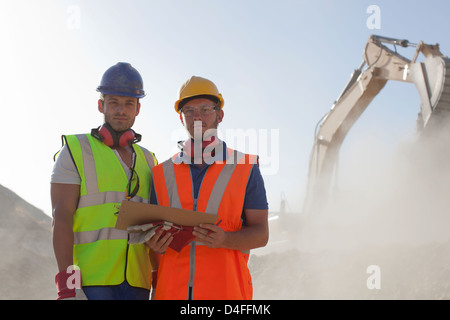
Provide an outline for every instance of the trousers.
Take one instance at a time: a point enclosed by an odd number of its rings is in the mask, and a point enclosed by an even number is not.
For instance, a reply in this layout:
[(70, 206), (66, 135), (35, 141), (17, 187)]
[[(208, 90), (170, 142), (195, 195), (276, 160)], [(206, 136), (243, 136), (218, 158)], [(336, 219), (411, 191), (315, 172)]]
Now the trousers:
[(87, 286), (82, 288), (84, 293), (88, 300), (149, 300), (150, 292), (149, 290), (142, 288), (133, 287), (129, 285), (125, 280), (122, 284), (114, 286)]

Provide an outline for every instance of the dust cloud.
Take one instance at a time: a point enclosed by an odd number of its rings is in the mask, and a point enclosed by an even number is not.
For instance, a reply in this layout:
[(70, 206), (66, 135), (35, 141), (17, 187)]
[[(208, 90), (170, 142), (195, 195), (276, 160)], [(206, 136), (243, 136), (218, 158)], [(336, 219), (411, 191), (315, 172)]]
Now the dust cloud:
[(271, 239), (267, 248), (255, 250), (249, 262), (253, 278), (255, 299), (450, 299), (450, 135), (446, 131), (432, 132), (403, 141), (393, 155), (375, 143), (361, 145), (355, 153), (347, 157), (348, 164), (339, 173), (339, 185), (328, 199), (322, 201), (324, 211), (306, 216), (302, 214), (286, 214), (271, 222)]

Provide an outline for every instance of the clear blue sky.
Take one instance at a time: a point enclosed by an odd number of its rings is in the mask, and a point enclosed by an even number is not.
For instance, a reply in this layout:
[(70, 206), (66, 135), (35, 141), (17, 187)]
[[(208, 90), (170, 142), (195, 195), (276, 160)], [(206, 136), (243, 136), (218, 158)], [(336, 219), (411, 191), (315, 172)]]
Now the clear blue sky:
[[(248, 143), (242, 151), (259, 153), (271, 210), (278, 211), (281, 193), (285, 194), (290, 210), (301, 211), (315, 124), (329, 109), (347, 82), (352, 71), (360, 65), (364, 46), (370, 34), (404, 38), (414, 42), (439, 43), (444, 54), (450, 53), (448, 13), (450, 8), (449, 1), (375, 1), (347, 0), (343, 1), (257, 0), (140, 0), (115, 1), (111, 0), (82, 1), (72, 0), (12, 0), (0, 2), (0, 54), (1, 72), (0, 83), (3, 137), (0, 170), (0, 183), (50, 215), (49, 179), (53, 163), (52, 156), (60, 147), (62, 134), (88, 132), (102, 123), (102, 115), (96, 110), (98, 94), (95, 90), (104, 71), (119, 61), (129, 62), (141, 72), (148, 95), (142, 101), (142, 109), (133, 128), (143, 135), (142, 145), (155, 152), (161, 162), (175, 153), (175, 142), (185, 135), (173, 106), (179, 86), (192, 75), (207, 77), (217, 84), (225, 99), (225, 118), (219, 129), (225, 138), (241, 132), (257, 136), (257, 145)], [(388, 83), (351, 132), (343, 147), (342, 162), (355, 156), (355, 148), (368, 143), (390, 150), (402, 139), (413, 132), (420, 101), (412, 84)], [(380, 29), (369, 29), (366, 23), (370, 16), (366, 11), (371, 4), (380, 7)], [(411, 58), (415, 49), (403, 49), (399, 52)]]

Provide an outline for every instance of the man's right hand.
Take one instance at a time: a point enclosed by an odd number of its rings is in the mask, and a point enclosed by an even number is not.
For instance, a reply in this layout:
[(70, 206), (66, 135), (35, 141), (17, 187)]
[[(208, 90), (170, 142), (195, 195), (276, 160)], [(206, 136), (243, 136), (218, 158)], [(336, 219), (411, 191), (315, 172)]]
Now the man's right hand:
[(55, 277), (55, 282), (57, 290), (57, 296), (56, 300), (82, 300), (86, 298), (81, 288), (81, 275), (80, 271), (75, 269), (72, 272), (64, 270), (59, 272)]
[(173, 239), (173, 235), (171, 233), (167, 233), (163, 236), (161, 237), (162, 233), (163, 234), (164, 230), (159, 230), (151, 239), (144, 243), (152, 250), (157, 253), (162, 254), (166, 251)]
[(68, 287), (69, 278), (73, 275), (63, 270), (58, 273), (55, 277), (55, 282), (57, 290), (57, 300), (69, 299), (70, 298), (75, 298), (76, 294), (75, 287), (71, 288)]

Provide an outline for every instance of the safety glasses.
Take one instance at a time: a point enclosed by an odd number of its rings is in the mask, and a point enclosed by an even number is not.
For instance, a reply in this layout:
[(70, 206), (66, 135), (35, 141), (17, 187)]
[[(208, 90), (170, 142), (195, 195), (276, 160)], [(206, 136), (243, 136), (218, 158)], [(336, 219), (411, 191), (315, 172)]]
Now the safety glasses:
[(218, 107), (209, 105), (204, 105), (199, 107), (185, 106), (181, 109), (181, 113), (186, 117), (193, 117), (195, 113), (195, 111), (196, 109), (201, 116), (205, 116), (213, 114), (217, 109), (218, 111)]
[(140, 184), (138, 175), (136, 171), (135, 171), (133, 167), (131, 170), (132, 170), (131, 175), (128, 181), (126, 190), (126, 194), (125, 198), (128, 200), (130, 200), (135, 196), (136, 196), (139, 190), (139, 188)]

